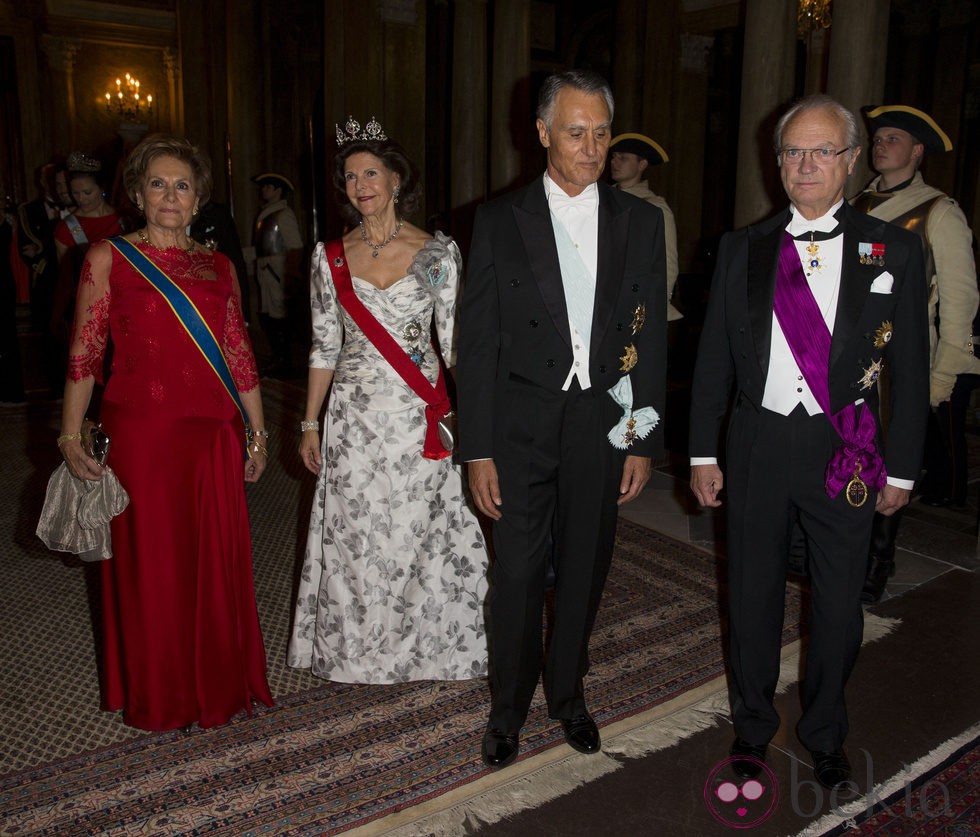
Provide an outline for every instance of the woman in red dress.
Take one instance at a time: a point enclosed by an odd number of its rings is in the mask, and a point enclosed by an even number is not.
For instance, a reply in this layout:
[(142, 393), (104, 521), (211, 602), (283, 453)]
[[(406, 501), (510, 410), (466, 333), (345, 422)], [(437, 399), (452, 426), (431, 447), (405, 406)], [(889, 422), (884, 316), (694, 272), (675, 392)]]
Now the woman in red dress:
[(119, 217), (115, 210), (105, 199), (100, 162), (80, 152), (71, 152), (67, 162), (67, 184), (74, 206), (54, 227), (55, 246), (58, 263), (58, 274), (52, 302), (51, 329), (61, 347), (62, 357), (66, 348), (71, 324), (73, 320), (76, 291), (84, 257), (91, 245), (122, 232)]
[(128, 508), (111, 522), (113, 557), (102, 565), (104, 636), (102, 708), (123, 711), (126, 724), (159, 731), (197, 723), (203, 727), (222, 724), (257, 700), (271, 706), (264, 651), (255, 602), (244, 482), (256, 482), (266, 466), (266, 439), (257, 370), (243, 320), (234, 269), (227, 258), (194, 242), (185, 233), (199, 205), (209, 198), (211, 179), (207, 160), (186, 140), (155, 135), (144, 140), (130, 155), (124, 177), (127, 192), (146, 217), (146, 226), (125, 238), (170, 278), (195, 306), (221, 348), (250, 424), (249, 458), (245, 460), (246, 430), (241, 411), (163, 296), (108, 240), (92, 246), (82, 267), (59, 444), (70, 471), (84, 479), (100, 479), (105, 471), (81, 448), (80, 431), (110, 336), (115, 350), (99, 416), (112, 441), (108, 462), (131, 498)]
[(68, 187), (75, 206), (56, 226), (54, 233), (59, 263), (72, 251), (76, 250), (78, 268), (89, 246), (99, 241), (122, 232), (118, 215), (115, 210), (106, 200), (104, 188), (101, 182), (101, 163), (80, 152), (72, 152), (67, 161), (67, 173)]

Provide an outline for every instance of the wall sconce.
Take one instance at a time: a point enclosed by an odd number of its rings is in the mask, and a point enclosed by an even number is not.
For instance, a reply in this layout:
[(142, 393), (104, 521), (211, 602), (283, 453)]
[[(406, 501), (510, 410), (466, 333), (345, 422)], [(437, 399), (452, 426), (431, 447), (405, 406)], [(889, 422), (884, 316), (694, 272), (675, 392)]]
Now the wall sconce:
[(116, 91), (107, 90), (104, 95), (106, 102), (106, 112), (126, 122), (136, 123), (146, 119), (152, 111), (153, 101), (153, 96), (140, 94), (140, 81), (134, 76), (127, 72), (124, 77), (115, 79)]

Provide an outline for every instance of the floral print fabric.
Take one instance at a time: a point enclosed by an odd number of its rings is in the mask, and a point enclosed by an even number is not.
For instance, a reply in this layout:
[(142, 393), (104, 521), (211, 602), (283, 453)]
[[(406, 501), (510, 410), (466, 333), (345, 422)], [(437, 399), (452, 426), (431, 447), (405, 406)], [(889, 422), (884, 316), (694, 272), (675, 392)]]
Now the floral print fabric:
[[(453, 680), (484, 676), (488, 666), (482, 604), (486, 593), (487, 553), (480, 527), (465, 498), (459, 466), (450, 459), (428, 460), (421, 456), (425, 430), (424, 405), (339, 305), (322, 243), (314, 251), (311, 281), (313, 336), (310, 366), (335, 370), (321, 440), (324, 465), (318, 477), (287, 662), (294, 667), (308, 667), (319, 677), (340, 682), (389, 683), (426, 679)], [(454, 364), (454, 335), (461, 263), (457, 246), (440, 233), (419, 251), (407, 275), (383, 291), (353, 276), (354, 289), (360, 299), (434, 384), (438, 373), (438, 358), (427, 337), (434, 321), (439, 348), (448, 365)]]

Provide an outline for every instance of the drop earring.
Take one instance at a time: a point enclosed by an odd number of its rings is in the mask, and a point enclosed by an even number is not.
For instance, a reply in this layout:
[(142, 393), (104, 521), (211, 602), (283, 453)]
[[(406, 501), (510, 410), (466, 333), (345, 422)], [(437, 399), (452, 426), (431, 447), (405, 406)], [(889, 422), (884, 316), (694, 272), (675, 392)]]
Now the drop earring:
[(400, 186), (395, 186), (393, 193), (393, 201), (396, 206), (399, 202)]

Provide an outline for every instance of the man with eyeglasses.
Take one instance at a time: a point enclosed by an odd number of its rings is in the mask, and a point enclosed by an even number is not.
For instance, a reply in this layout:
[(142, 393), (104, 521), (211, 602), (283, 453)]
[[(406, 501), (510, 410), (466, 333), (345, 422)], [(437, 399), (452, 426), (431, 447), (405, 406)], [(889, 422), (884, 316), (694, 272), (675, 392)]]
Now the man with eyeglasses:
[[(931, 350), (930, 375), (930, 404), (933, 409), (926, 441), (926, 476), (921, 484), (923, 502), (933, 506), (964, 506), (966, 501), (967, 457), (964, 427), (971, 390), (980, 383), (980, 361), (974, 356), (973, 323), (980, 300), (972, 243), (973, 236), (963, 212), (952, 198), (925, 183), (919, 169), (925, 154), (949, 152), (953, 146), (948, 136), (927, 113), (906, 105), (886, 105), (866, 111), (872, 137), (872, 167), (880, 174), (851, 202), (855, 208), (918, 234), (923, 244), (928, 285), (928, 316)], [(866, 579), (861, 599), (867, 603), (879, 602), (895, 569), (896, 538), (901, 514), (886, 517), (875, 515)]]
[[(928, 344), (925, 313), (926, 298), (921, 247), (913, 234), (853, 210), (843, 199), (844, 186), (860, 152), (856, 120), (849, 111), (828, 96), (816, 95), (797, 102), (776, 125), (776, 159), (790, 206), (766, 221), (726, 235), (721, 241), (693, 380), (690, 430), (691, 486), (702, 506), (719, 507), (722, 488), (726, 489), (731, 708), (736, 737), (730, 751), (734, 773), (743, 778), (758, 776), (781, 721), (773, 703), (779, 670), (786, 573), (792, 537), (797, 530), (806, 538), (811, 594), (808, 647), (798, 737), (810, 753), (816, 779), (827, 788), (854, 790), (843, 745), (848, 729), (843, 691), (862, 641), (863, 615), (860, 600), (873, 514), (890, 515), (906, 504), (919, 469), (928, 398)], [(891, 394), (892, 442), (884, 452), (879, 445), (879, 397), (875, 382), (885, 362), (893, 371)], [(734, 384), (735, 401), (728, 431), (726, 472), (718, 465), (720, 429)]]

